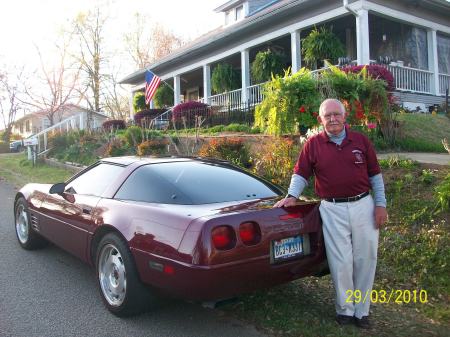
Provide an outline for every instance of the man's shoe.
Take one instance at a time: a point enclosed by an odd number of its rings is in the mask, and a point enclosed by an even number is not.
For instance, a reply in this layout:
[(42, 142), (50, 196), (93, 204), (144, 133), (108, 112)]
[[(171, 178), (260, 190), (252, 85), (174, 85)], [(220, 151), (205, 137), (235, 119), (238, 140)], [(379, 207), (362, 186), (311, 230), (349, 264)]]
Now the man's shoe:
[(353, 316), (341, 315), (338, 314), (336, 317), (336, 322), (340, 325), (346, 325), (353, 324), (354, 322), (354, 318)]
[(362, 329), (371, 329), (371, 327), (372, 327), (368, 316), (364, 316), (359, 319), (360, 318), (355, 317), (355, 322), (356, 326)]

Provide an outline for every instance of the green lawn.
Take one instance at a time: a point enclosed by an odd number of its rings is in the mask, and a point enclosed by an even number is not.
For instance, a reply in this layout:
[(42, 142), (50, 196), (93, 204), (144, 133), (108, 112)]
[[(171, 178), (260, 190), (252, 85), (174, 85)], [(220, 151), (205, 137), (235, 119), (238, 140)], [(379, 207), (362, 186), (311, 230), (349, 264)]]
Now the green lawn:
[(29, 182), (49, 183), (53, 183), (65, 181), (68, 178), (73, 175), (72, 171), (67, 170), (50, 166), (40, 163), (33, 167), (32, 162), (27, 160), (25, 153), (15, 153), (13, 154), (0, 154), (0, 177), (8, 181), (19, 188)]
[(443, 138), (447, 138), (450, 142), (450, 118), (444, 115), (420, 114), (413, 113), (415, 114), (397, 114), (396, 119), (400, 121), (401, 127), (399, 144), (403, 150), (418, 152), (422, 151), (427, 152), (446, 152), (441, 142)]

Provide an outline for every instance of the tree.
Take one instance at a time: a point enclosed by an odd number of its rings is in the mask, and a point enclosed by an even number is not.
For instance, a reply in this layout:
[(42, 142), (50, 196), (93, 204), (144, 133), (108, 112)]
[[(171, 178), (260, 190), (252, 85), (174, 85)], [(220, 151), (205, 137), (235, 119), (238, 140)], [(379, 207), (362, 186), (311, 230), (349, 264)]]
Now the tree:
[(81, 66), (77, 65), (69, 56), (67, 51), (71, 41), (71, 37), (64, 36), (63, 41), (56, 46), (57, 50), (53, 55), (56, 57), (54, 66), (47, 66), (49, 56), (44, 57), (38, 47), (36, 47), (40, 62), (40, 69), (36, 72), (40, 75), (37, 76), (39, 83), (36, 85), (25, 87), (25, 93), (28, 98), (24, 103), (37, 109), (45, 111), (51, 125), (55, 124), (56, 120), (61, 120), (64, 112), (63, 108), (66, 104), (71, 103), (79, 104), (81, 98), (78, 91), (80, 85), (79, 80), (80, 78)]
[(316, 68), (318, 63), (327, 60), (332, 63), (336, 63), (338, 57), (344, 56), (345, 50), (344, 45), (332, 31), (332, 26), (328, 29), (324, 25), (320, 29), (314, 28), (306, 38), (302, 42), (302, 51), (304, 54), (304, 58), (309, 67)]
[(106, 84), (105, 88), (104, 107), (106, 112), (114, 119), (120, 119), (125, 120), (129, 114), (129, 102), (128, 98), (125, 93), (125, 89), (118, 83), (119, 76), (117, 71), (112, 70), (110, 75), (106, 77), (107, 86)]
[(169, 54), (174, 50), (180, 47), (184, 44), (184, 40), (176, 36), (170, 31), (166, 29), (160, 24), (149, 24), (150, 19), (138, 13), (135, 13), (135, 26), (128, 32), (124, 36), (126, 52), (130, 55), (134, 63), (139, 69), (143, 69), (155, 61)]
[[(86, 90), (83, 95), (88, 104), (90, 110), (101, 111), (102, 106), (100, 101), (102, 92), (101, 88), (105, 78), (102, 72), (102, 67), (105, 62), (105, 57), (103, 49), (104, 37), (104, 27), (109, 17), (102, 15), (99, 7), (96, 7), (94, 10), (79, 14), (74, 22), (74, 33), (79, 37), (80, 45), (79, 56), (76, 57), (85, 75), (85, 84)], [(89, 123), (90, 118), (87, 119)]]
[(11, 135), (13, 125), (18, 111), (21, 105), (18, 96), (20, 92), (19, 86), (22, 81), (23, 73), (23, 69), (18, 72), (14, 81), (11, 80), (10, 75), (6, 72), (0, 73), (0, 112), (2, 119), (4, 129), (3, 138), (4, 142), (9, 143)]

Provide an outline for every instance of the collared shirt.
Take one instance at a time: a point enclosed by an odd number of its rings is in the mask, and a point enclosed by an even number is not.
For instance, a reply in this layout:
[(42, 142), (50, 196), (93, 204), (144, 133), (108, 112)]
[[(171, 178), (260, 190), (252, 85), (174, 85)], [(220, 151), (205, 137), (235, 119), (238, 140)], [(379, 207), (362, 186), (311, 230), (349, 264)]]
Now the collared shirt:
[(370, 190), (371, 186), (369, 178), (381, 172), (373, 146), (365, 135), (349, 130), (346, 125), (346, 136), (340, 145), (331, 141), (325, 131), (322, 132), (312, 137), (306, 142), (297, 162), (294, 169), (294, 173), (303, 177), (307, 180), (311, 175), (315, 174), (315, 190), (317, 195), (322, 198), (334, 198), (355, 196)]

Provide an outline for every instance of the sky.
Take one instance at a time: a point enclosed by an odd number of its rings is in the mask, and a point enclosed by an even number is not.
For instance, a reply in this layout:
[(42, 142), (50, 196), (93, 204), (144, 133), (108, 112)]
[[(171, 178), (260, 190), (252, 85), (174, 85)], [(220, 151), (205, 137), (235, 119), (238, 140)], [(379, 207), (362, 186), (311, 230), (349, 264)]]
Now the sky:
[(20, 64), (25, 62), (30, 65), (34, 63), (38, 64), (38, 58), (36, 52), (36, 44), (43, 51), (54, 43), (58, 32), (64, 24), (68, 24), (79, 13), (93, 7), (96, 3), (107, 4), (108, 15), (114, 23), (107, 31), (109, 42), (122, 37), (125, 30), (131, 27), (131, 21), (134, 13), (138, 12), (144, 15), (148, 15), (151, 19), (159, 22), (177, 35), (187, 39), (193, 39), (221, 25), (223, 20), (222, 15), (214, 12), (216, 8), (227, 0), (93, 0), (0, 0), (0, 64)]

